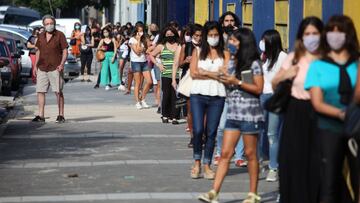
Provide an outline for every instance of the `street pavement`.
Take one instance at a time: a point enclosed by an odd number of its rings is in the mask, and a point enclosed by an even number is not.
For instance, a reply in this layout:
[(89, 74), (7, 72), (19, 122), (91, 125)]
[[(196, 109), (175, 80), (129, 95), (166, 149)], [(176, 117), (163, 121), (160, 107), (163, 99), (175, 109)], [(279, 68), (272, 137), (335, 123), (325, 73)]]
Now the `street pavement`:
[[(133, 95), (124, 95), (115, 88), (105, 92), (104, 88), (93, 89), (94, 83), (83, 83), (76, 79), (65, 84), (65, 113), (66, 123), (60, 124), (55, 123), (57, 112), (56, 100), (53, 93), (47, 94), (47, 103), (45, 111), (46, 123), (42, 124), (30, 122), (37, 112), (36, 94), (34, 84), (25, 86), (22, 97), (17, 100), (17, 105), (11, 113), (9, 121), (2, 128), (2, 134), (0, 138), (0, 202), (61, 202), (65, 203), (80, 202), (116, 203), (121, 202), (138, 203), (169, 203), (198, 202), (197, 195), (210, 189), (213, 182), (205, 179), (194, 180), (190, 179), (190, 170), (192, 163), (192, 150), (186, 147), (190, 136), (185, 132), (186, 124), (176, 125), (161, 123), (160, 115), (156, 113), (156, 108), (137, 110), (134, 105)], [(246, 168), (236, 168), (232, 162), (230, 171), (224, 183), (220, 196), (221, 202), (233, 203), (242, 201), (248, 191), (249, 180)], [(275, 202), (279, 183), (269, 183), (265, 181), (266, 172), (262, 171), (260, 175), (259, 192), (263, 198), (263, 202)], [(146, 102), (154, 104), (154, 97), (151, 93)]]

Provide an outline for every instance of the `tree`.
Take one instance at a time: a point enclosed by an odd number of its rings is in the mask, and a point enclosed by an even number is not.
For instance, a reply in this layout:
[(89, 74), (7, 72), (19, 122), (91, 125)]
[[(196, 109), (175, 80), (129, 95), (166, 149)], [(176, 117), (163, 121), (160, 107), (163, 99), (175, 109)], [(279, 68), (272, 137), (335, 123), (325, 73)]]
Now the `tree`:
[(94, 7), (99, 9), (104, 7), (108, 7), (112, 4), (110, 0), (15, 0), (15, 5), (18, 6), (22, 6), (31, 8), (38, 11), (43, 15), (46, 14), (50, 14), (52, 13), (49, 2), (50, 1), (54, 14), (57, 7), (62, 10), (67, 9), (82, 8), (86, 6), (94, 6)]

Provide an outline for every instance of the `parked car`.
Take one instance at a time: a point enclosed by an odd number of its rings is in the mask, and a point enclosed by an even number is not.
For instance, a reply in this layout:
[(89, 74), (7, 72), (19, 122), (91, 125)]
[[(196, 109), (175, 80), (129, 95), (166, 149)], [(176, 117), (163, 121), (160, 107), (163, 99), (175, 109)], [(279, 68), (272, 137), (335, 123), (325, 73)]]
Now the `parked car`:
[(11, 89), (14, 91), (18, 90), (21, 80), (20, 74), (22, 69), (21, 64), (21, 55), (25, 54), (24, 53), (18, 46), (19, 46), (17, 40), (10, 38), (5, 37), (0, 34), (0, 38), (1, 36), (6, 42), (8, 46), (10, 51), (10, 55), (12, 59), (12, 65), (13, 63), (12, 70), (12, 78)]
[(79, 59), (75, 58), (69, 51), (67, 59), (64, 66), (64, 78), (65, 82), (69, 82), (68, 81), (78, 77), (80, 74), (81, 65), (80, 64)]
[(4, 6), (0, 6), (0, 23), (7, 24), (11, 24), (20, 25), (24, 26), (29, 24), (31, 22), (41, 19), (40, 13), (39, 12), (28, 8), (22, 7)]
[(0, 60), (3, 61), (4, 66), (2, 67), (0, 71), (1, 73), (1, 86), (2, 84), (1, 91), (2, 95), (9, 96), (11, 95), (11, 86), (13, 77), (12, 70), (14, 65), (13, 61), (14, 59), (11, 55), (10, 49), (9, 48), (5, 40), (6, 39), (4, 39), (0, 37)]
[(31, 69), (32, 65), (31, 60), (29, 55), (29, 51), (27, 48), (26, 44), (28, 39), (31, 35), (31, 33), (26, 30), (17, 28), (12, 28), (0, 25), (0, 35), (3, 36), (7, 36), (8, 38), (12, 38), (21, 42), (17, 46), (22, 47), (22, 51), (24, 51), (24, 53), (21, 58), (21, 63), (22, 69), (21, 74), (20, 72), (21, 77), (31, 77)]

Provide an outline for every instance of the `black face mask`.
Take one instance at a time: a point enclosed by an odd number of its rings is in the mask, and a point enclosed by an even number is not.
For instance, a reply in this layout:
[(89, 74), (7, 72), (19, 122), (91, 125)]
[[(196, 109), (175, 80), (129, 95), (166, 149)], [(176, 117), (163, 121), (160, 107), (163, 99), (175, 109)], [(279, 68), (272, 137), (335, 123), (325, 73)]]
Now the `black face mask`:
[(225, 33), (229, 35), (231, 35), (233, 33), (234, 29), (235, 28), (231, 25), (229, 25), (223, 28)]
[(172, 44), (176, 42), (176, 40), (175, 36), (168, 36), (167, 38), (166, 36), (166, 41), (171, 44)]
[(151, 31), (151, 33), (153, 36), (157, 35), (157, 31)]

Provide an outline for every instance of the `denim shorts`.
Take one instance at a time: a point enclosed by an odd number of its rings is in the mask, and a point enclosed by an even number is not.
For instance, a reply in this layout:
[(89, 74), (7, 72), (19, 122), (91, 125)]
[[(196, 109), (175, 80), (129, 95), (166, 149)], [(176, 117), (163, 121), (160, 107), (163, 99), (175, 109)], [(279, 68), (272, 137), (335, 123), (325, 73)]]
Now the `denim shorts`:
[(161, 73), (159, 67), (158, 68), (155, 64), (153, 67), (154, 71), (154, 75), (156, 80), (159, 81), (161, 80)]
[(226, 122), (225, 126), (225, 130), (235, 130), (240, 131), (240, 132), (242, 135), (247, 134), (258, 134), (262, 131), (264, 126), (264, 122), (256, 122), (242, 121), (227, 119)]
[(149, 70), (149, 69), (147, 65), (147, 62), (131, 62), (131, 68), (133, 73), (140, 72), (150, 71)]

